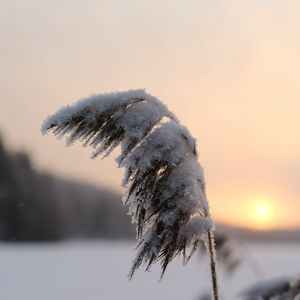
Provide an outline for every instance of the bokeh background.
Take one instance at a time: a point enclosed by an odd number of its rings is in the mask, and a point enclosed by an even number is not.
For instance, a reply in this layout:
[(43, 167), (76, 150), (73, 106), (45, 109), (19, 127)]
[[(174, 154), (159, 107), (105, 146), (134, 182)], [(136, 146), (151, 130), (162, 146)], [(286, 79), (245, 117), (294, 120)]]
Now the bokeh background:
[[(102, 242), (92, 243), (89, 239), (134, 239), (134, 229), (120, 202), (122, 170), (115, 167), (114, 158), (90, 160), (91, 151), (78, 145), (69, 148), (52, 136), (42, 136), (39, 129), (43, 120), (58, 109), (90, 94), (141, 88), (158, 97), (172, 110), (197, 139), (200, 161), (205, 170), (209, 200), (213, 216), (219, 228), (232, 237), (243, 241), (256, 240), (277, 242), (279, 246), (270, 248), (275, 254), (270, 266), (280, 259), (276, 254), (283, 245), (290, 245), (289, 251), (299, 252), (300, 229), (300, 83), (300, 0), (277, 0), (161, 1), (111, 0), (68, 1), (0, 0), (0, 84), (0, 130), (1, 134), (0, 159), (0, 239), (4, 241), (60, 241), (72, 239), (89, 240), (62, 247), (60, 254), (62, 260), (73, 251), (79, 251), (76, 261), (88, 255), (89, 248), (81, 253), (78, 249), (91, 246), (94, 252), (93, 262), (97, 262), (97, 252), (106, 249)], [(19, 299), (11, 290), (12, 277), (22, 287), (22, 277), (15, 277), (25, 271), (34, 278), (39, 272), (16, 263), (26, 251), (33, 261), (40, 255), (54, 255), (52, 246), (28, 246), (2, 243), (0, 247), (3, 251), (2, 263), (10, 276), (0, 275), (0, 289), (5, 291), (6, 299)], [(77, 283), (71, 281), (67, 284), (52, 289), (58, 294), (48, 294), (49, 299), (82, 299)], [(47, 291), (46, 278), (35, 286), (31, 281), (24, 285), (23, 294), (30, 299), (47, 299), (47, 292), (42, 296), (34, 293), (39, 288)], [(112, 292), (105, 294), (86, 286), (86, 299), (117, 299)], [(126, 282), (126, 268), (111, 273), (123, 273), (124, 293), (138, 289)], [(266, 267), (266, 274), (294, 271), (292, 262), (286, 271), (281, 265), (277, 271)], [(86, 270), (93, 277), (104, 278), (110, 265), (95, 274)], [(157, 291), (164, 288), (154, 284), (152, 276), (151, 290)], [(130, 247), (126, 250), (128, 266), (132, 255)], [(174, 279), (179, 280), (182, 269), (178, 267)], [(254, 246), (252, 256), (262, 257)], [(72, 289), (76, 291), (68, 296), (62, 292)], [(59, 276), (43, 266), (53, 278)], [(114, 249), (125, 246), (121, 244), (106, 248)], [(144, 288), (148, 288), (149, 280), (144, 279)], [(150, 294), (149, 299), (164, 299)], [(291, 262), (300, 257), (291, 255)], [(130, 294), (131, 298), (138, 299), (136, 294)], [(200, 282), (194, 285), (201, 290)], [(16, 256), (4, 254), (15, 252)], [(110, 257), (112, 265), (115, 257)]]

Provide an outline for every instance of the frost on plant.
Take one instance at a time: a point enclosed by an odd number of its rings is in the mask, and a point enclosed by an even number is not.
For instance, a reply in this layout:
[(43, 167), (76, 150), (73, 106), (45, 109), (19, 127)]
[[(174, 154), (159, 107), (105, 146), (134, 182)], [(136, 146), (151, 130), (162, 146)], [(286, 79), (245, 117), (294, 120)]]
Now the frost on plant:
[(245, 300), (300, 300), (300, 277), (298, 276), (296, 277), (291, 277), (272, 279), (268, 281), (259, 282), (255, 284), (240, 294), (241, 298)]
[(84, 144), (95, 148), (91, 157), (108, 156), (114, 148), (121, 145), (121, 154), (116, 160), (119, 166), (125, 168), (123, 185), (126, 189), (126, 193), (123, 199), (137, 228), (138, 250), (130, 274), (130, 278), (141, 264), (145, 263), (147, 269), (158, 260), (161, 264), (163, 274), (169, 262), (177, 255), (182, 253), (186, 259), (186, 247), (191, 246), (191, 254), (195, 251), (201, 240), (206, 241), (207, 233), (211, 231), (213, 226), (210, 216), (205, 191), (205, 183), (202, 169), (197, 160), (196, 143), (188, 131), (166, 107), (163, 103), (143, 90), (134, 90), (125, 92), (94, 95), (82, 100), (71, 106), (64, 107), (45, 121), (41, 131), (45, 133), (50, 130), (57, 136), (68, 135), (68, 145), (78, 140)]

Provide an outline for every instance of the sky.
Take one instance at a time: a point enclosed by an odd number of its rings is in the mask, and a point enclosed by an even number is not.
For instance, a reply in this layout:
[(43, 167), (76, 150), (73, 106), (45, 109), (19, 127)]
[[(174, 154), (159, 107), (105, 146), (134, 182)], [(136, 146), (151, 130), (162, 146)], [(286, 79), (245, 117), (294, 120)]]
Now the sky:
[(126, 0), (119, 1), (85, 0), (18, 1), (12, 0), (0, 0), (0, 34), (1, 38), (0, 57), (0, 132), (9, 147), (16, 150), (25, 149), (32, 157), (34, 169), (52, 172), (59, 176), (84, 181), (122, 191), (120, 184), (123, 171), (116, 168), (113, 158), (92, 160), (88, 157), (93, 152), (78, 145), (66, 148), (64, 142), (58, 141), (52, 136), (42, 136), (39, 130), (42, 122), (47, 116), (60, 108), (90, 94), (141, 88), (161, 99), (189, 129), (198, 142), (199, 159), (205, 171), (207, 190), (213, 217), (219, 222), (259, 229), (299, 227), (300, 193), (300, 17), (300, 0), (254, 0), (236, 1), (230, 0), (148, 1)]

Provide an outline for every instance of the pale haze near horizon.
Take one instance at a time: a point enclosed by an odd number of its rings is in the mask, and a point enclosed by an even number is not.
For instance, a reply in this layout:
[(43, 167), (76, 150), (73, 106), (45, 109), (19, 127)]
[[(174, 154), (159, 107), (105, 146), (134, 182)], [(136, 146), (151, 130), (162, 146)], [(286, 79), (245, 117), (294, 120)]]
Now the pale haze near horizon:
[(271, 202), (274, 210), (270, 228), (300, 226), (299, 212), (300, 208), (300, 86), (299, 82), (300, 56), (300, 1), (175, 1), (30, 1), (11, 1), (0, 1), (1, 67), (1, 92), (0, 130), (8, 146), (14, 149), (25, 149), (31, 154), (34, 165), (38, 170), (46, 170), (63, 177), (76, 179), (119, 190), (123, 170), (116, 169), (113, 159), (93, 160), (89, 158), (91, 151), (78, 145), (66, 148), (64, 142), (58, 141), (52, 136), (41, 136), (39, 129), (44, 118), (61, 107), (89, 94), (143, 88), (163, 101), (191, 131), (198, 141), (199, 159), (205, 170), (208, 195), (213, 215), (217, 221), (250, 227), (257, 227), (249, 217), (249, 205), (258, 199), (266, 199)]

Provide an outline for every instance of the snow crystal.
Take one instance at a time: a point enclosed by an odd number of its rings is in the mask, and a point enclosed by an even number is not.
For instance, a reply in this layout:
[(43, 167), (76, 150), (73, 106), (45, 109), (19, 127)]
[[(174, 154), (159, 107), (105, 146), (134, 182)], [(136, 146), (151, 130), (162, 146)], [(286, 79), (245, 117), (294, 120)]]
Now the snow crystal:
[(183, 235), (187, 241), (188, 244), (192, 244), (193, 240), (198, 240), (202, 239), (206, 237), (207, 232), (214, 229), (214, 225), (212, 219), (209, 217), (204, 217), (194, 216), (196, 217), (192, 217), (185, 228)]
[(185, 156), (188, 150), (186, 141), (182, 137), (182, 127), (173, 121), (168, 122), (170, 123), (164, 123), (159, 127), (150, 135), (143, 142), (140, 146), (135, 149), (128, 159), (124, 162), (124, 166), (128, 168), (135, 168), (143, 171), (154, 166), (152, 165), (158, 161), (175, 166), (179, 163), (181, 159)]
[[(92, 122), (96, 120), (96, 116), (107, 110), (114, 109), (123, 105), (138, 102), (145, 100), (154, 104), (160, 107), (160, 101), (154, 97), (145, 92), (145, 89), (137, 89), (123, 92), (108, 93), (100, 94), (93, 94), (87, 98), (83, 98), (79, 100), (72, 106), (68, 105), (62, 108), (56, 113), (48, 117), (43, 123), (41, 129), (42, 133), (46, 134), (49, 129), (55, 124), (62, 124), (68, 121), (73, 117), (77, 115), (80, 116), (84, 111), (88, 121), (92, 123)], [(176, 117), (173, 115), (174, 119)]]

